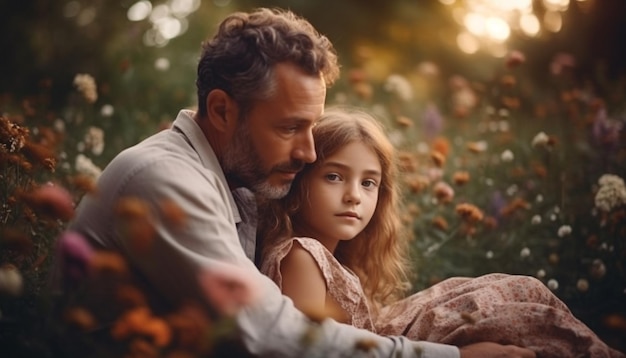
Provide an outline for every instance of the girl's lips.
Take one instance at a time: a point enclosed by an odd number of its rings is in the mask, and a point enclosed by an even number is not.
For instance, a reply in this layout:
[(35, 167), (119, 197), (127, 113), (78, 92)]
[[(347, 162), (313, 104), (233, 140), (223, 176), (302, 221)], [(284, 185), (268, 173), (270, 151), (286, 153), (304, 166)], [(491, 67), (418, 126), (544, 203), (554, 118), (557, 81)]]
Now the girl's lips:
[(344, 212), (336, 215), (336, 216), (352, 218), (356, 219), (360, 219), (360, 218), (357, 213), (351, 212)]

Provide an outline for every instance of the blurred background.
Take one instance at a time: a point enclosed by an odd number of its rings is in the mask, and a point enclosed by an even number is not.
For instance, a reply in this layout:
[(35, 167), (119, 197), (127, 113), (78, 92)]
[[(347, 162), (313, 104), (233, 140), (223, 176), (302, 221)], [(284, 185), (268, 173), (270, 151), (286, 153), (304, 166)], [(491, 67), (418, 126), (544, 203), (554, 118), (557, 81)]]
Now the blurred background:
[[(139, 0), (20, 0), (0, 3), (0, 115), (30, 130), (32, 140), (49, 146), (56, 154), (55, 171), (42, 175), (32, 171), (10, 176), (4, 163), (3, 226), (25, 231), (34, 248), (18, 252), (6, 241), (11, 237), (5, 229), (0, 263), (10, 263), (22, 271), (27, 292), (36, 292), (49, 251), (64, 223), (44, 227), (15, 213), (11, 190), (28, 181), (58, 180), (80, 172), (95, 178), (116, 153), (170, 124), (180, 108), (195, 106), (195, 71), (201, 42), (215, 32), (217, 24), (230, 12), (263, 6), (288, 8), (308, 19), (320, 32), (328, 36), (338, 50), (343, 76), (329, 91), (328, 103), (346, 103), (367, 107), (384, 122), (402, 160), (404, 195), (406, 202), (405, 223), (414, 230), (415, 291), (451, 276), (475, 276), (489, 272), (521, 273), (539, 278), (570, 306), (573, 312), (613, 346), (626, 351), (626, 191), (623, 180), (626, 174), (626, 140), (623, 128), (626, 121), (626, 0), (273, 0)], [(474, 215), (467, 215), (460, 204), (471, 204)]]

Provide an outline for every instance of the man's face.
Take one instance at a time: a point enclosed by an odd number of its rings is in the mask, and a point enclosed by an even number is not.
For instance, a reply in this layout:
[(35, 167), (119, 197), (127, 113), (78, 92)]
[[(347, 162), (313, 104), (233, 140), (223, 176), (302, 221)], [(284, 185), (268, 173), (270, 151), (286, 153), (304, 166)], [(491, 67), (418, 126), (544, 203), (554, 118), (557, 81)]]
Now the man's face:
[(313, 126), (323, 112), (326, 90), (323, 78), (308, 75), (292, 64), (282, 63), (275, 66), (276, 89), (272, 97), (255, 104), (245, 119), (241, 119), (230, 143), (225, 149), (223, 160), (224, 171), (229, 181), (233, 181), (250, 189), (261, 196), (272, 199), (280, 198), (286, 195), (297, 172), (303, 168), (304, 164), (313, 162), (316, 158), (312, 132)]

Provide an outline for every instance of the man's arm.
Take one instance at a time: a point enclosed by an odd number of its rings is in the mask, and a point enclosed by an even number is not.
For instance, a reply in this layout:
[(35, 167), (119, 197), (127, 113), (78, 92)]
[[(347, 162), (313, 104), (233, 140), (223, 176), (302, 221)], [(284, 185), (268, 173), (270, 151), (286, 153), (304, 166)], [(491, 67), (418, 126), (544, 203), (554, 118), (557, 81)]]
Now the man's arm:
[[(281, 294), (277, 286), (268, 278), (260, 273), (246, 256), (239, 241), (229, 205), (228, 188), (221, 186), (219, 181), (206, 177), (207, 173), (198, 173), (179, 161), (162, 161), (148, 165), (134, 173), (135, 177), (123, 189), (117, 188), (108, 192), (119, 192), (125, 196), (132, 196), (145, 201), (157, 212), (163, 200), (174, 200), (186, 213), (185, 225), (181, 227), (166, 224), (166, 220), (157, 220), (156, 229), (158, 234), (151, 248), (144, 252), (134, 252), (127, 241), (120, 242), (125, 252), (148, 281), (155, 286), (156, 290), (174, 303), (192, 298), (204, 300), (197, 278), (198, 272), (216, 262), (229, 262), (249, 271), (261, 285), (260, 300), (240, 312), (237, 317), (238, 326), (245, 346), (253, 354), (263, 357), (352, 357), (356, 356), (445, 358), (450, 357), (460, 357), (458, 348), (453, 346), (426, 342), (414, 342), (402, 337), (381, 337), (370, 332), (330, 320), (326, 320), (320, 324), (314, 323), (294, 307), (292, 301)], [(471, 358), (476, 356), (491, 357), (484, 352), (490, 347), (479, 346), (464, 350), (463, 358)], [(117, 179), (121, 183), (128, 173), (121, 170)]]

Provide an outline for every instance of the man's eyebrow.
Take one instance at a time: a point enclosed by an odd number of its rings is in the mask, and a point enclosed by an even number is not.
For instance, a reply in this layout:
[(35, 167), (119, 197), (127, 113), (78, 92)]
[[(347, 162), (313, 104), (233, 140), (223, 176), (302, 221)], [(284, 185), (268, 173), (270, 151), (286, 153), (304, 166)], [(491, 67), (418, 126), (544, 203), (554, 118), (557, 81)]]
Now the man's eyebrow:
[[(322, 167), (326, 167), (335, 168), (346, 170), (351, 170), (351, 166), (348, 164), (332, 161), (327, 161), (323, 163)], [(382, 174), (380, 170), (374, 169), (367, 169), (366, 171), (365, 169), (365, 174), (375, 176), (382, 176)]]

